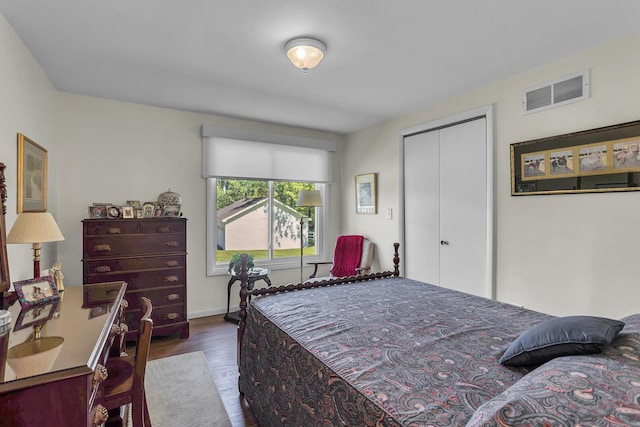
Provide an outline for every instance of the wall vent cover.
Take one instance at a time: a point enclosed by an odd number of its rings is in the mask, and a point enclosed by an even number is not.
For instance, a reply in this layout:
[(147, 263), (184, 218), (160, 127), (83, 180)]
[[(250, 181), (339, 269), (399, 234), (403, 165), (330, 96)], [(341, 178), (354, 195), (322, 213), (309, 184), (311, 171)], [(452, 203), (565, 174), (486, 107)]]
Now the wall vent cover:
[(527, 114), (552, 108), (584, 100), (589, 98), (589, 71), (586, 70), (579, 73), (554, 81), (533, 87), (524, 90), (522, 96), (523, 114)]

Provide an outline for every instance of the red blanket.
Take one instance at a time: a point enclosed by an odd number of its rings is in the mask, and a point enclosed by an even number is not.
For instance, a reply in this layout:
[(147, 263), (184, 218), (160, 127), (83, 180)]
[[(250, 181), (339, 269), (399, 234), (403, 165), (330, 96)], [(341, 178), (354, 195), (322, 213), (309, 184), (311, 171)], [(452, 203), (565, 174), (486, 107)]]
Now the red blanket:
[(356, 270), (360, 265), (362, 254), (362, 245), (364, 237), (360, 235), (345, 235), (338, 237), (334, 251), (334, 264), (331, 273), (334, 277), (340, 277), (356, 275)]

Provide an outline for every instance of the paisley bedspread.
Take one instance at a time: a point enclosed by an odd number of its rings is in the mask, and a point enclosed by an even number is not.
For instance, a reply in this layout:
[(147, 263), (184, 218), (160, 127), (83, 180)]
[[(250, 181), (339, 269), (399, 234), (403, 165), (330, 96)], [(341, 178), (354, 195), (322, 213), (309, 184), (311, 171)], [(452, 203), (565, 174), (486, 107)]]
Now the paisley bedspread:
[(506, 390), (528, 372), (525, 368), (507, 368), (497, 362), (503, 352), (520, 333), (551, 316), (510, 305), (403, 278), (391, 278), (373, 281), (300, 291), (255, 298), (249, 310), (240, 366), (240, 389), (262, 426), (464, 426), (479, 406)]

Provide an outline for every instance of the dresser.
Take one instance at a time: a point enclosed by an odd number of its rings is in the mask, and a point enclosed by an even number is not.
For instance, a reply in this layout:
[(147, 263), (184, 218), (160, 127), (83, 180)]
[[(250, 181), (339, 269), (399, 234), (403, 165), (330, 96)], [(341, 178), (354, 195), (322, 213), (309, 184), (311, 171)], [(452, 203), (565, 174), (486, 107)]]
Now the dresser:
[(143, 316), (140, 304), (140, 296), (144, 296), (152, 300), (153, 308), (152, 318), (154, 322), (153, 335), (189, 337), (186, 301), (186, 219), (159, 217), (139, 219), (83, 219), (83, 283), (88, 284), (119, 280), (127, 282), (127, 292), (125, 297), (129, 304), (126, 313), (126, 322), (130, 329), (125, 338), (132, 340), (136, 338), (139, 320)]
[(37, 426), (42, 427), (83, 427), (100, 425), (107, 418), (106, 409), (101, 405), (102, 393), (102, 382), (108, 374), (105, 367), (106, 358), (119, 355), (123, 348), (122, 313), (126, 285), (123, 281), (83, 286), (67, 286), (61, 294), (62, 299), (23, 309), (15, 298), (11, 301), (3, 300), (3, 305), (11, 314), (12, 322), (0, 329), (0, 426), (15, 427)]

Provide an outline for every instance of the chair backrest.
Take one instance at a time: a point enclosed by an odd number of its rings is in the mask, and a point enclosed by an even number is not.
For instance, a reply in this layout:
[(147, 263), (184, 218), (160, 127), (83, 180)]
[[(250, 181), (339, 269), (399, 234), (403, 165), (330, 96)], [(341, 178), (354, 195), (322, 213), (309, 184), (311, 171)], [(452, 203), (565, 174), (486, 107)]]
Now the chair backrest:
[(133, 393), (136, 394), (140, 391), (144, 390), (144, 379), (146, 371), (146, 366), (148, 357), (153, 326), (153, 320), (151, 319), (152, 307), (151, 301), (145, 297), (140, 297), (144, 313), (141, 319), (138, 331), (138, 340), (136, 350), (135, 370), (133, 384)]
[(373, 258), (375, 244), (364, 237), (362, 247), (362, 255), (360, 263), (359, 268), (363, 270), (370, 270)]

